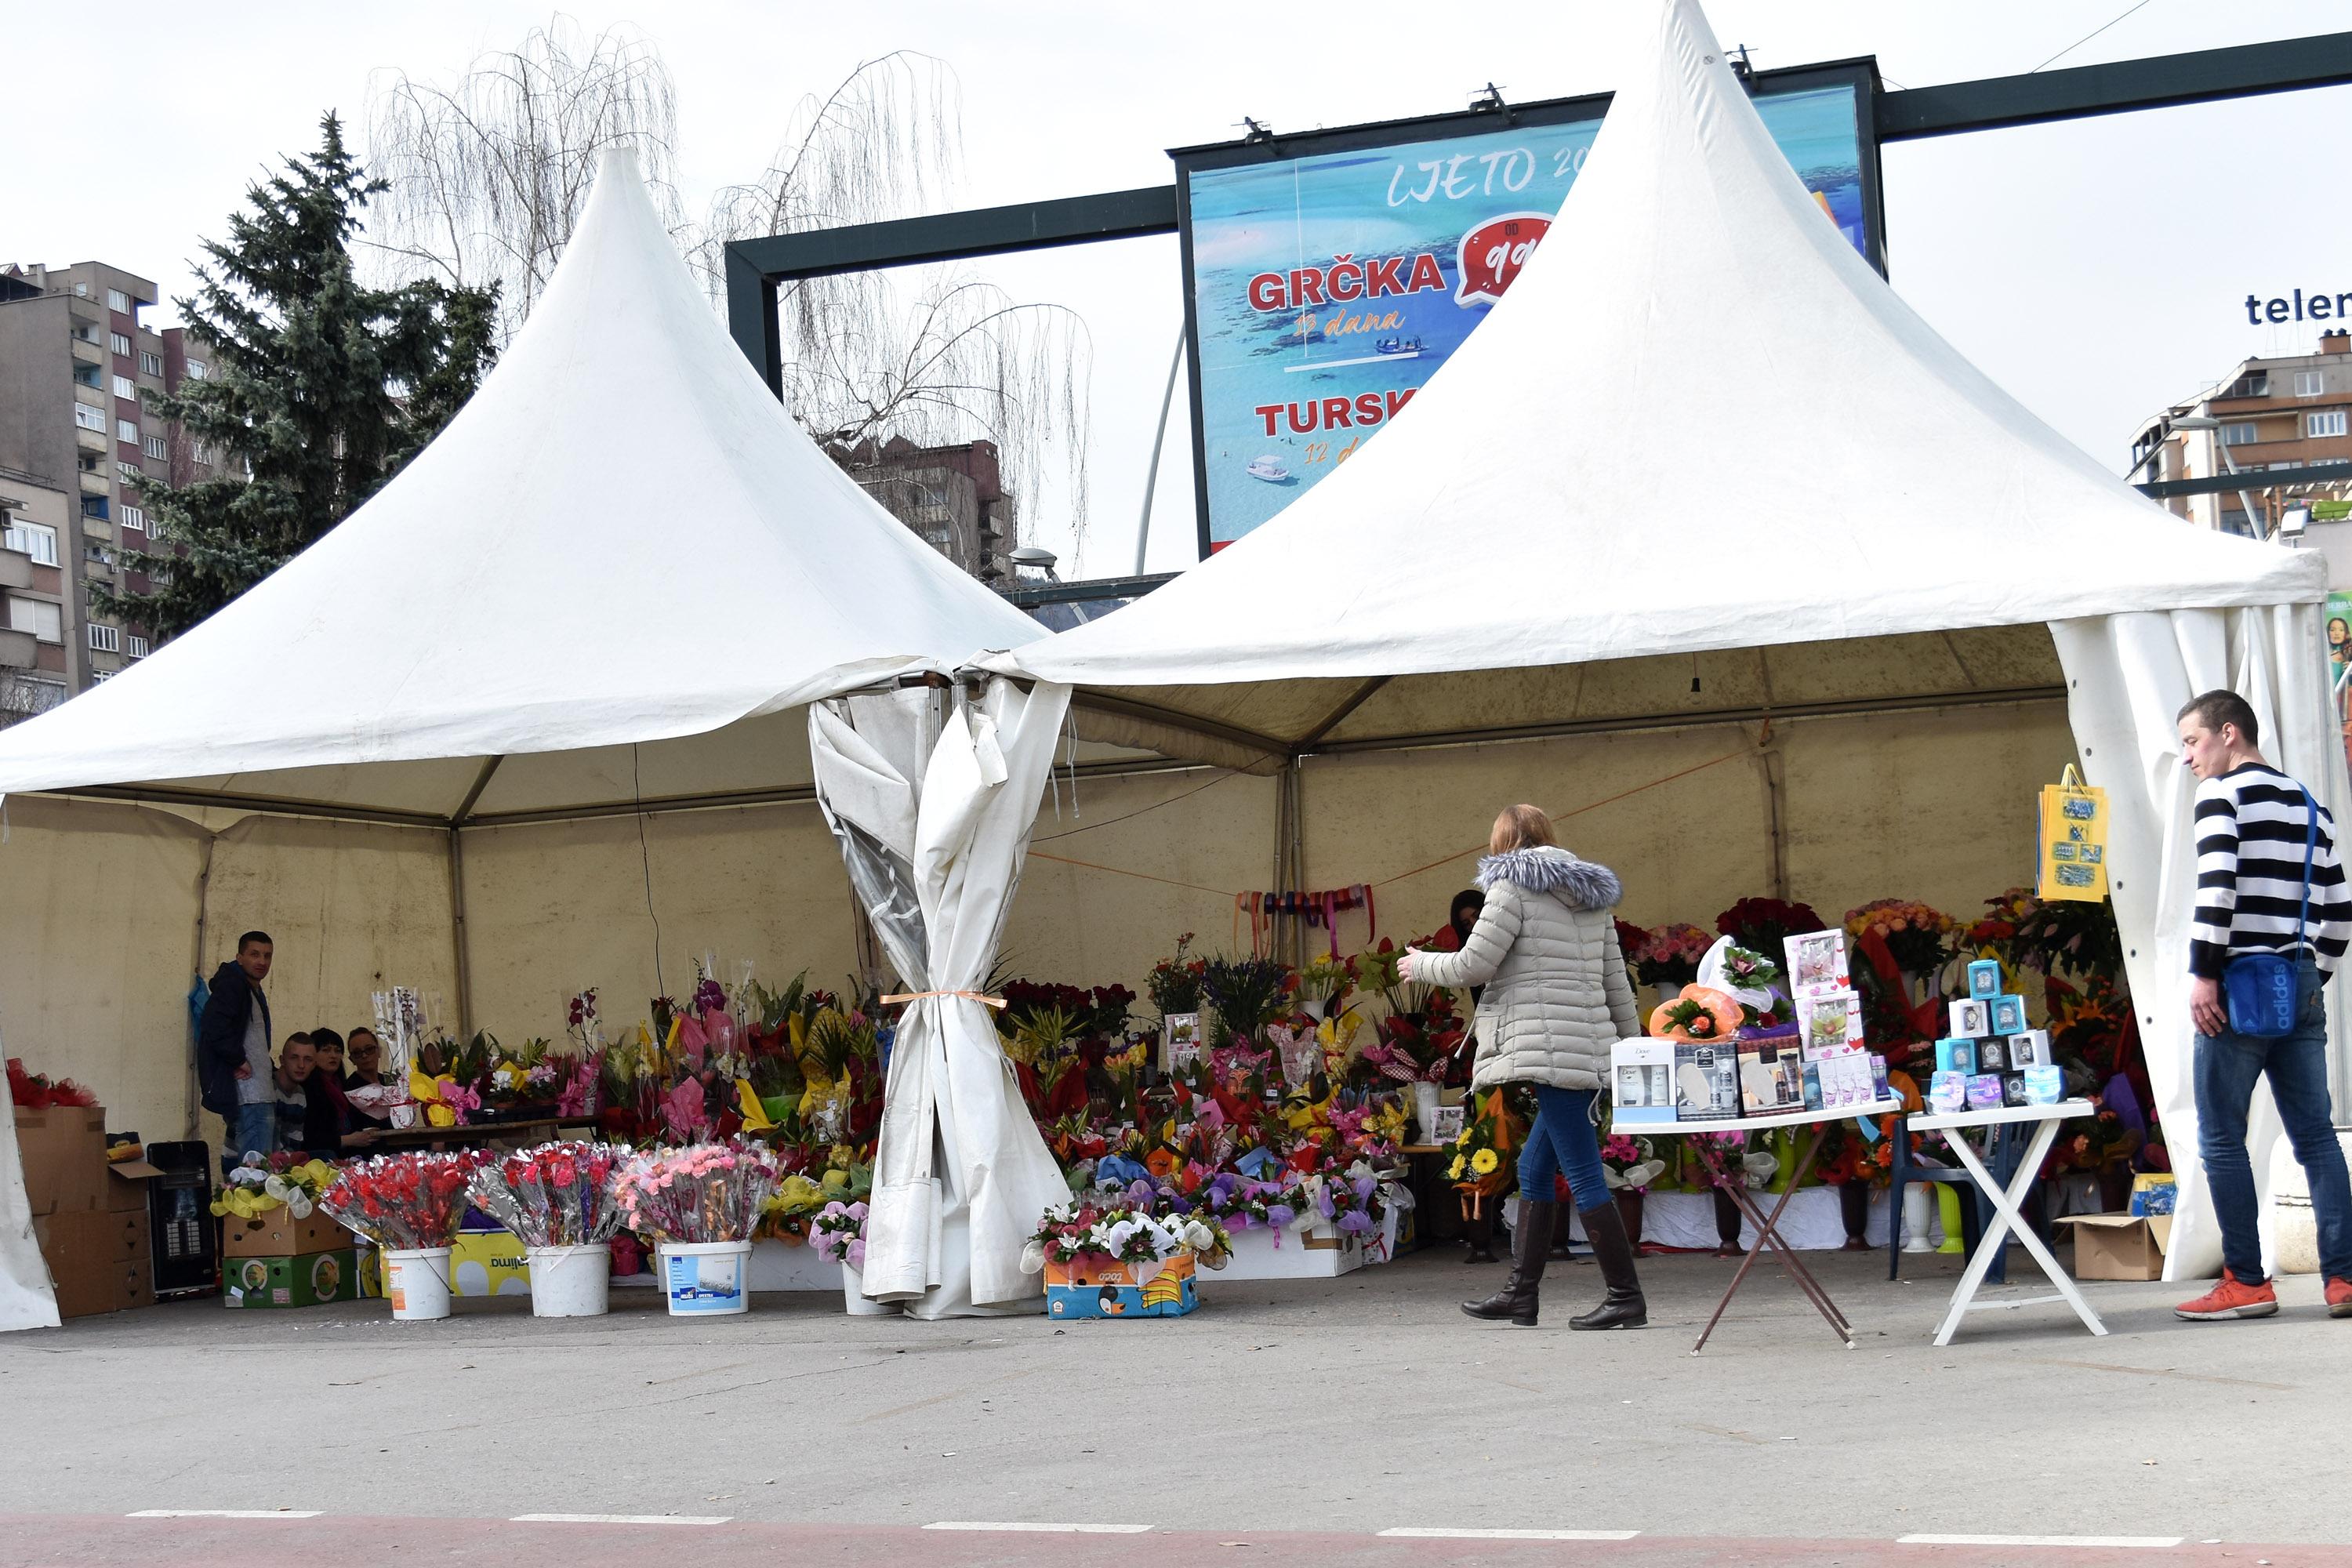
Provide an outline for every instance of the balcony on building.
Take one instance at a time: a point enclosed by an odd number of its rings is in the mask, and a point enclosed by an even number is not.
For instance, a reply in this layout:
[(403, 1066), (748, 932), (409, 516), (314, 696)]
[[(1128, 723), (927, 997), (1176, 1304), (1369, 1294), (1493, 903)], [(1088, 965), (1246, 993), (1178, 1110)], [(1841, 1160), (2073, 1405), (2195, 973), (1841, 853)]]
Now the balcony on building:
[(39, 645), (34, 633), (0, 626), (0, 669), (14, 670), (30, 670), (38, 667)]

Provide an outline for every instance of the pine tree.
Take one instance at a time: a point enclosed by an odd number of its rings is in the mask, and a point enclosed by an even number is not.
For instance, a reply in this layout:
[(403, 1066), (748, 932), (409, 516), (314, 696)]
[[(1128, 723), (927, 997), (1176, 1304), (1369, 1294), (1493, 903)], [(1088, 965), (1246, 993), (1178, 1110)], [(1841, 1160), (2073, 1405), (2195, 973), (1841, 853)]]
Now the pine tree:
[(201, 621), (328, 531), (383, 485), (441, 428), (477, 387), (495, 356), (496, 292), (422, 280), (387, 290), (361, 284), (348, 249), (368, 200), (387, 187), (367, 176), (345, 148), (338, 117), (324, 115), (318, 153), (288, 158), (284, 172), (247, 189), (247, 209), (230, 216), (226, 241), (204, 241), (197, 297), (177, 300), (190, 331), (211, 344), (208, 375), (150, 401), (150, 414), (175, 423), (205, 451), (215, 475), (177, 489), (150, 479), (138, 486), (162, 543), (156, 552), (125, 552), (124, 567), (151, 574), (151, 591), (134, 595), (94, 586), (97, 609), (145, 624), (158, 638), (176, 635)]

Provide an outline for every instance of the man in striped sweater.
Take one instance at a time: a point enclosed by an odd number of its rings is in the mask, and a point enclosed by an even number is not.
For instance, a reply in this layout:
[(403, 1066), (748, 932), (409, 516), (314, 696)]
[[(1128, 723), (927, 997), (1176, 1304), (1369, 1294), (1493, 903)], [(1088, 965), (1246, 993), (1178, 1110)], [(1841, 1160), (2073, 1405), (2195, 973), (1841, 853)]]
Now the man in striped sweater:
[[(2262, 1271), (2257, 1194), (2245, 1144), (2254, 1082), (2267, 1076), (2281, 1120), (2308, 1178), (2316, 1226), (2325, 1300), (2333, 1317), (2352, 1318), (2352, 1180), (2333, 1128), (2327, 1074), (2327, 1023), (2323, 985), (2352, 942), (2352, 899), (2333, 836), (2333, 819), (2296, 781), (2267, 765), (2259, 752), (2257, 718), (2242, 696), (2219, 689), (2192, 700), (2178, 716), (2185, 763), (2200, 782), (2195, 794), (2198, 887), (2190, 950), (2190, 1010), (2196, 1028), (2194, 1075), (2200, 1154), (2222, 1234), (2225, 1270), (2212, 1292), (2175, 1308), (2179, 1318), (2197, 1320), (2266, 1317), (2278, 1310), (2274, 1289)], [(2221, 980), (2231, 960), (2253, 952), (2287, 954), (2297, 965), (2298, 1021), (2291, 1033), (2275, 1038), (2231, 1032)], [(2307, 910), (2305, 907), (2305, 851), (2313, 814)]]

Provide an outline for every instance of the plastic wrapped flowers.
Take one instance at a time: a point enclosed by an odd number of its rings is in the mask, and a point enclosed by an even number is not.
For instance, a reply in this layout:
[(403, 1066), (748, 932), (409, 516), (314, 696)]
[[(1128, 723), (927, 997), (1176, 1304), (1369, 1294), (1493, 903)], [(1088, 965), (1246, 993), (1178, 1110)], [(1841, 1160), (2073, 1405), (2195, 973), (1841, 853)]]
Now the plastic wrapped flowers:
[(306, 1218), (314, 1211), (321, 1195), (338, 1181), (336, 1169), (322, 1160), (299, 1161), (285, 1153), (268, 1157), (248, 1153), (243, 1164), (229, 1173), (226, 1184), (209, 1206), (213, 1215), (249, 1220), (283, 1205), (294, 1219)]
[(500, 1156), (475, 1172), (470, 1186), (471, 1201), (532, 1249), (582, 1246), (609, 1241), (620, 1229), (621, 1213), (614, 1185), (627, 1152), (602, 1142), (556, 1142)]
[(1222, 1268), (1230, 1258), (1230, 1236), (1213, 1217), (1202, 1213), (1183, 1214), (1160, 1205), (1138, 1206), (1117, 1199), (1105, 1203), (1084, 1202), (1050, 1208), (1023, 1253), (1024, 1272), (1041, 1273), (1049, 1262), (1059, 1265), (1103, 1258), (1129, 1262), (1159, 1261), (1181, 1253), (1191, 1253), (1202, 1268)]
[(777, 1189), (782, 1175), (775, 1152), (761, 1143), (741, 1141), (653, 1149), (630, 1157), (618, 1175), (615, 1189), (622, 1222), (630, 1229), (667, 1244), (698, 1244), (749, 1241), (761, 1219), (762, 1208)]
[(470, 1176), (488, 1156), (477, 1150), (450, 1152), (413, 1152), (375, 1157), (346, 1165), (338, 1182), (320, 1198), (319, 1206), (347, 1228), (394, 1252), (449, 1247), (465, 1217)]
[(809, 1239), (821, 1258), (862, 1272), (866, 1248), (865, 1229), (869, 1206), (862, 1200), (845, 1204), (837, 1200), (827, 1203), (813, 1215), (809, 1226)]

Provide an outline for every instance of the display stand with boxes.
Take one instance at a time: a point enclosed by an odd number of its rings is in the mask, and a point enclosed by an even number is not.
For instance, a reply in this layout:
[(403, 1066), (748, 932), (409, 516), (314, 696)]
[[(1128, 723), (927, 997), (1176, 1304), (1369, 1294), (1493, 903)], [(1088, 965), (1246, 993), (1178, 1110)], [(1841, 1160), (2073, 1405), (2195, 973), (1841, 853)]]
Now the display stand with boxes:
[(319, 1210), (299, 1218), (283, 1205), (250, 1218), (229, 1216), (223, 1221), (223, 1299), (231, 1310), (303, 1307), (357, 1298), (358, 1272), (350, 1232)]
[(35, 1236), (50, 1274), (60, 1318), (75, 1318), (152, 1304), (153, 1300), (146, 1179), (152, 1169), (136, 1161), (110, 1165), (102, 1108), (51, 1105), (37, 1109), (15, 1107), (13, 1116)]

